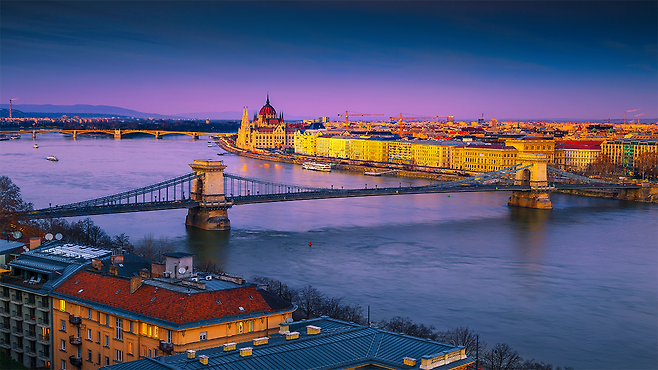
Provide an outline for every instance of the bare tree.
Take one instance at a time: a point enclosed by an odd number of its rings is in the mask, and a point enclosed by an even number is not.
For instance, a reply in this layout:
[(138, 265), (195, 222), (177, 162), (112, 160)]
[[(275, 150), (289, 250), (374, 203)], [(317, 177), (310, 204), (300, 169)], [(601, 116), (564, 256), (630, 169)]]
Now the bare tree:
[(404, 318), (397, 316), (389, 320), (382, 320), (377, 325), (383, 329), (412, 336), (436, 340), (436, 335), (434, 326), (426, 326), (423, 324), (417, 324), (412, 322), (410, 318)]
[(504, 343), (497, 343), (492, 349), (491, 351), (485, 353), (483, 357), (483, 362), (486, 368), (490, 370), (519, 370), (523, 360), (516, 350), (514, 350), (508, 345)]
[(642, 179), (649, 178), (653, 178), (658, 177), (658, 153), (654, 152), (646, 152), (641, 154), (636, 158), (634, 166), (634, 171), (635, 175), (641, 175)]
[(33, 204), (23, 201), (19, 187), (13, 183), (9, 177), (5, 176), (0, 176), (0, 230), (5, 232), (14, 231), (18, 225), (15, 213), (32, 210)]
[(478, 335), (467, 326), (465, 327), (460, 326), (458, 328), (446, 331), (439, 332), (435, 335), (437, 341), (457, 346), (462, 346), (466, 348), (466, 355), (470, 357), (475, 357), (479, 344), (479, 354), (484, 354), (486, 343), (478, 340)]
[(134, 253), (151, 261), (156, 262), (162, 262), (164, 259), (163, 254), (174, 252), (174, 243), (168, 238), (164, 237), (156, 239), (152, 234), (148, 234), (136, 242), (133, 249)]
[(308, 285), (299, 291), (299, 298), (297, 303), (299, 307), (305, 314), (306, 318), (312, 318), (320, 316), (321, 309), (324, 296), (316, 289), (310, 285)]

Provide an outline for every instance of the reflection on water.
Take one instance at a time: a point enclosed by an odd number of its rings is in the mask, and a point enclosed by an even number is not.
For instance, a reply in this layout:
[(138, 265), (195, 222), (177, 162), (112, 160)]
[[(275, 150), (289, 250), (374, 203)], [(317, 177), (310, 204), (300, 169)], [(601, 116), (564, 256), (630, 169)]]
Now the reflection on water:
[[(399, 315), (444, 330), (467, 324), (492, 346), (497, 342), (508, 343), (524, 357), (578, 369), (656, 369), (658, 362), (658, 235), (658, 209), (655, 205), (552, 194), (553, 211), (507, 207), (508, 193), (458, 193), (323, 200), (236, 206), (228, 211), (233, 230), (224, 232), (209, 232), (184, 226), (185, 210), (93, 216), (93, 221), (112, 235), (127, 234), (133, 242), (147, 234), (172, 238), (182, 251), (194, 253), (199, 259), (214, 261), (220, 269), (248, 277), (269, 276), (296, 288), (311, 284), (327, 295), (344, 297), (347, 302), (370, 306), (375, 320)], [(40, 149), (34, 149), (32, 140), (14, 140), (0, 145), (0, 170), (21, 187), (23, 198), (39, 207), (84, 200), (131, 189), (187, 173), (193, 160), (215, 158), (218, 148), (208, 148), (206, 142), (183, 138), (114, 140), (110, 139), (65, 139), (56, 136), (37, 139)], [(342, 171), (323, 173), (302, 170), (298, 165), (265, 162), (234, 156), (222, 156), (229, 172), (270, 181), (310, 186), (360, 187), (425, 184), (429, 181), (368, 176)], [(61, 160), (55, 163), (44, 160), (52, 153)]]

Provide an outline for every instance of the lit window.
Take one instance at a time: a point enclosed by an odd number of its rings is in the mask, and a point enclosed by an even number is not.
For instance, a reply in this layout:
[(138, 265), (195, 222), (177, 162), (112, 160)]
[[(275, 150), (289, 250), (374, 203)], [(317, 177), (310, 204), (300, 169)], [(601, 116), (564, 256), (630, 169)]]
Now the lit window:
[(243, 322), (238, 322), (237, 326), (237, 330), (238, 334), (242, 334), (244, 329), (243, 324)]
[(66, 312), (66, 302), (64, 300), (60, 300), (60, 311), (64, 312), (65, 310)]

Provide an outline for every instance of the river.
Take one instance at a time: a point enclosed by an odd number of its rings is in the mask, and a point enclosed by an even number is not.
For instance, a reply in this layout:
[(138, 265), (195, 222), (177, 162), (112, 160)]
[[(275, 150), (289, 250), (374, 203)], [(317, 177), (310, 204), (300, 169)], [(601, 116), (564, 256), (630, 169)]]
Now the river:
[[(185, 227), (185, 210), (93, 216), (92, 220), (111, 235), (127, 234), (133, 243), (148, 234), (173, 239), (178, 249), (217, 263), (222, 270), (248, 277), (267, 276), (299, 288), (310, 284), (327, 295), (343, 297), (346, 302), (370, 307), (373, 321), (399, 316), (443, 330), (467, 325), (492, 347), (497, 342), (507, 343), (525, 358), (577, 369), (657, 369), (658, 358), (658, 205), (552, 194), (553, 211), (507, 207), (507, 193), (459, 193), (356, 198), (290, 202), (236, 206), (228, 211), (233, 229), (227, 232), (210, 232)], [(140, 187), (189, 172), (193, 159), (223, 159), (229, 173), (297, 185), (348, 187), (424, 184), (428, 181), (388, 177), (368, 177), (352, 172), (321, 173), (303, 170), (297, 165), (262, 161), (230, 155), (217, 156), (222, 150), (186, 136), (168, 137), (159, 141), (149, 137), (116, 140), (109, 138), (66, 138), (59, 134), (40, 135), (35, 142), (24, 134), (23, 139), (0, 142), (0, 173), (10, 177), (22, 190), (23, 199), (34, 203), (35, 208), (84, 200)], [(57, 155), (59, 162), (46, 161), (47, 155)]]

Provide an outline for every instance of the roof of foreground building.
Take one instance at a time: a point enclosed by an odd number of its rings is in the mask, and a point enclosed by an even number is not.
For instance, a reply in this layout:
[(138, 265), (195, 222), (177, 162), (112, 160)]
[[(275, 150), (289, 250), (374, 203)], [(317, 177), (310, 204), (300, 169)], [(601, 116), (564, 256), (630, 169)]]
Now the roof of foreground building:
[(358, 368), (363, 369), (435, 369), (439, 370), (460, 369), (475, 361), (465, 356), (465, 348), (455, 346), (328, 318), (322, 318), (291, 323), (282, 323), (281, 333), (270, 336), (266, 344), (256, 344), (258, 340), (237, 344), (234, 348), (229, 345), (196, 351), (193, 357), (185, 354), (143, 359), (100, 368), (106, 370), (233, 370), (250, 369), (273, 370), (287, 369), (308, 370), (312, 369), (321, 370)]

